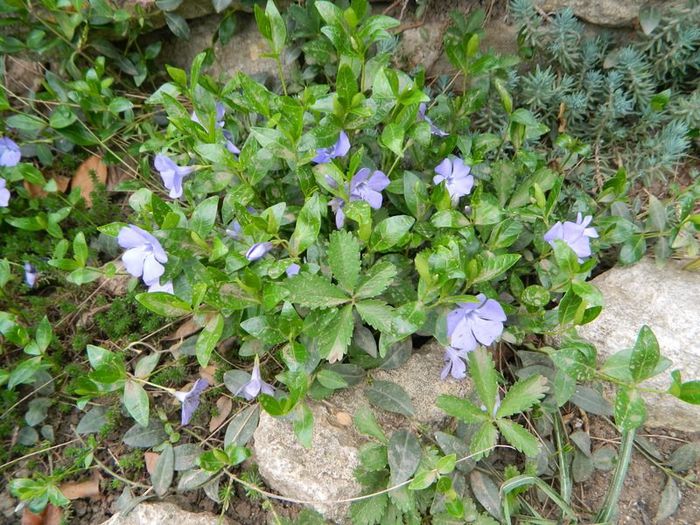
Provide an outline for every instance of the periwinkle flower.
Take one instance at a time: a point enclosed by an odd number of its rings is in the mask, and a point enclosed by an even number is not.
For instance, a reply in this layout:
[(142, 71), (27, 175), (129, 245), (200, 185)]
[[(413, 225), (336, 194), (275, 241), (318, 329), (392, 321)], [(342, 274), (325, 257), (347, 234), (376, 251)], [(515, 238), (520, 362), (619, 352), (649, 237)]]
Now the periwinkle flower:
[(285, 271), (287, 276), (290, 277), (294, 276), (299, 274), (300, 270), (301, 269), (299, 265), (295, 263), (293, 263), (289, 265)]
[(225, 231), (226, 235), (230, 237), (235, 240), (241, 240), (241, 234), (242, 228), (240, 224), (237, 220), (233, 220)]
[(251, 375), (251, 379), (237, 391), (235, 395), (240, 395), (249, 401), (255, 398), (261, 393), (269, 395), (274, 395), (274, 389), (272, 386), (261, 379), (259, 367), (259, 360), (256, 355), (254, 366)]
[(21, 151), (18, 145), (11, 139), (7, 137), (2, 137), (0, 140), (0, 166), (5, 167), (14, 167), (20, 162), (21, 156)]
[(331, 200), (329, 204), (331, 207), (331, 209), (335, 215), (335, 222), (337, 229), (342, 229), (344, 225), (345, 219), (345, 214), (343, 210), (345, 202), (342, 198), (336, 197)]
[(164, 272), (163, 264), (168, 261), (168, 257), (160, 243), (153, 235), (134, 225), (130, 225), (121, 229), (118, 235), (118, 245), (126, 250), (122, 257), (127, 272), (136, 277), (142, 277), (145, 284), (149, 287), (158, 283), (161, 276)]
[(11, 196), (10, 191), (6, 187), (6, 180), (0, 177), (0, 207), (6, 207), (9, 205), (9, 201)]
[(170, 158), (163, 154), (159, 154), (155, 156), (154, 165), (158, 171), (163, 181), (164, 186), (170, 191), (169, 196), (175, 199), (181, 197), (183, 192), (183, 179), (194, 171), (194, 166), (179, 166)]
[(33, 288), (35, 285), (38, 278), (38, 272), (36, 268), (28, 262), (24, 262), (24, 272), (25, 282), (29, 288)]
[[(216, 114), (216, 119), (215, 123), (216, 127), (222, 128), (225, 124), (224, 119), (226, 110), (224, 105), (220, 102), (216, 102), (215, 106)], [(193, 111), (191, 115), (191, 120), (203, 126), (195, 111)]]
[(240, 150), (233, 142), (233, 136), (231, 132), (225, 129), (223, 132), (225, 140), (225, 146), (228, 151), (233, 154), (236, 155), (240, 154)]
[(453, 201), (457, 201), (460, 197), (468, 195), (472, 190), (474, 183), (474, 178), (470, 173), (470, 166), (464, 164), (463, 160), (459, 158), (452, 160), (446, 157), (434, 170), (436, 174), (433, 179), (433, 183), (437, 185), (444, 181), (447, 190)]
[(370, 174), (370, 168), (361, 168), (351, 180), (349, 193), (350, 201), (364, 200), (374, 209), (381, 208), (383, 198), (381, 193), (390, 183), (389, 178), (382, 172), (377, 170)]
[(562, 240), (576, 253), (579, 262), (583, 262), (583, 259), (591, 256), (590, 242), (589, 238), (597, 238), (598, 234), (595, 228), (588, 227), (592, 220), (592, 216), (588, 215), (584, 219), (579, 211), (576, 222), (567, 221), (563, 223), (557, 221), (544, 236), (544, 240), (554, 247), (556, 240)]
[(261, 258), (271, 250), (274, 245), (270, 242), (260, 242), (252, 245), (246, 253), (245, 256), (248, 260), (252, 262), (257, 260)]
[(173, 394), (181, 403), (181, 425), (187, 425), (190, 421), (192, 416), (200, 403), (200, 397), (202, 393), (209, 385), (206, 379), (200, 378), (199, 377), (190, 390), (185, 392), (181, 391), (173, 392)]
[(441, 373), (441, 378), (442, 380), (446, 379), (449, 374), (455, 379), (464, 379), (466, 376), (466, 363), (467, 355), (469, 351), (465, 349), (459, 349), (449, 346), (445, 348), (445, 353), (444, 357), (445, 365)]
[(344, 157), (348, 152), (350, 148), (350, 143), (347, 134), (343, 131), (341, 131), (335, 144), (329, 147), (317, 149), (317, 154), (312, 161), (318, 164), (331, 162), (332, 159), (339, 157)]
[(435, 125), (431, 119), (426, 115), (426, 104), (422, 102), (419, 106), (418, 114), (420, 119), (423, 120), (429, 124), (430, 128), (432, 134), (440, 137), (444, 137), (450, 135)]
[(149, 293), (158, 292), (162, 292), (174, 295), (174, 289), (172, 281), (168, 281), (164, 284), (160, 285), (160, 280), (156, 280), (155, 282), (149, 285), (148, 291)]
[(477, 294), (478, 302), (466, 303), (460, 303), (457, 308), (449, 313), (447, 317), (447, 333), (452, 347), (462, 350), (471, 351), (477, 348), (478, 344), (489, 346), (503, 333), (503, 324), (506, 320), (506, 316), (500, 304), (495, 300), (486, 298), (485, 294)]

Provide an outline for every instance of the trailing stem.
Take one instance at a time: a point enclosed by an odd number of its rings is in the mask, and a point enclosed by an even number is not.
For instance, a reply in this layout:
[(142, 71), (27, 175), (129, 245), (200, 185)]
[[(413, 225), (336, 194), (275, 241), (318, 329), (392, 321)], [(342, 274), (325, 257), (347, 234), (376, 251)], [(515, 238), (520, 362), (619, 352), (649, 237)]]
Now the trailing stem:
[(610, 488), (607, 494), (603, 505), (596, 518), (596, 522), (605, 523), (610, 522), (617, 509), (618, 502), (626, 476), (635, 442), (636, 429), (622, 430), (622, 441), (619, 453), (619, 459)]

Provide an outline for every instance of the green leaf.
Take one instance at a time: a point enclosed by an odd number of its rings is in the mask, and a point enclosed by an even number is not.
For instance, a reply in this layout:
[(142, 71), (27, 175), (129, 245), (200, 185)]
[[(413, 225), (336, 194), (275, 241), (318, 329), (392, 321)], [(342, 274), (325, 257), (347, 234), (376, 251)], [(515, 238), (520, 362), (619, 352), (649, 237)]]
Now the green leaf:
[(646, 418), (646, 407), (643, 399), (640, 393), (637, 389), (620, 386), (618, 390), (614, 405), (614, 415), (617, 426), (622, 430), (632, 430), (640, 427), (644, 422)]
[(416, 219), (420, 220), (424, 218), (430, 206), (430, 202), (427, 187), (424, 181), (411, 171), (405, 171), (403, 179), (403, 189), (405, 202), (407, 207), (411, 213)]
[(295, 229), (289, 241), (289, 251), (291, 256), (297, 257), (316, 241), (320, 230), (321, 222), (321, 212), (323, 205), (318, 193), (314, 193), (304, 204), (297, 219)]
[(190, 38), (190, 29), (188, 25), (186, 20), (181, 16), (177, 14), (170, 12), (165, 12), (164, 14), (167, 25), (174, 35), (180, 38), (187, 40)]
[(387, 456), (390, 469), (391, 479), (391, 485), (399, 484), (409, 479), (413, 475), (417, 468), (421, 458), (421, 453), (422, 449), (418, 440), (412, 433), (405, 429), (401, 429), (393, 433), (388, 443)]
[(370, 247), (372, 251), (387, 251), (396, 246), (400, 246), (406, 242), (409, 236), (409, 232), (415, 221), (415, 218), (405, 215), (396, 215), (383, 220), (375, 228), (370, 237)]
[(440, 395), (436, 401), (436, 405), (447, 414), (468, 423), (477, 423), (490, 419), (488, 415), (469, 401), (465, 399), (448, 395)]
[(352, 305), (348, 304), (333, 317), (318, 340), (318, 348), (320, 356), (332, 363), (341, 360), (346, 352), (351, 340), (354, 326), (352, 311)]
[(477, 461), (481, 458), (489, 455), (496, 444), (498, 437), (498, 432), (495, 426), (489, 421), (485, 421), (473, 435), (470, 444), (470, 452), (474, 455), (473, 460)]
[(224, 442), (225, 448), (231, 445), (240, 446), (246, 446), (253, 435), (258, 425), (259, 420), (260, 408), (256, 403), (238, 413), (230, 422), (225, 433)]
[(313, 414), (306, 404), (302, 403), (296, 408), (292, 419), (294, 432), (300, 444), (306, 448), (311, 448), (313, 435)]
[(224, 324), (224, 317), (218, 313), (209, 320), (198, 336), (195, 346), (195, 352), (198, 362), (202, 367), (206, 367), (210, 360), (212, 353), (220, 339), (223, 332)]
[(367, 436), (373, 437), (383, 443), (387, 443), (388, 441), (383, 431), (379, 425), (371, 409), (367, 406), (361, 406), (355, 413), (353, 420), (355, 426), (358, 432)]
[(511, 416), (528, 410), (542, 399), (548, 390), (547, 380), (544, 376), (538, 375), (534, 375), (517, 382), (509, 389), (496, 413), (496, 418), (502, 418)]
[(398, 157), (403, 157), (403, 153), (404, 129), (400, 124), (392, 122), (385, 127), (381, 135), (380, 141), (385, 147), (391, 151)]
[(355, 306), (363, 321), (383, 333), (393, 333), (393, 328), (392, 324), (394, 317), (393, 309), (383, 302), (375, 300), (365, 300), (356, 304)]
[(149, 417), (149, 399), (147, 394), (141, 384), (135, 381), (129, 380), (125, 382), (123, 397), (123, 402), (127, 411), (137, 423), (144, 427), (148, 425)]
[(639, 383), (654, 375), (654, 371), (661, 357), (658, 342), (652, 330), (645, 324), (640, 330), (630, 358), (630, 372), (635, 383)]
[(339, 283), (347, 292), (352, 293), (356, 285), (359, 278), (361, 266), (360, 255), (360, 246), (359, 242), (353, 234), (344, 230), (334, 231), (330, 236), (330, 241), (328, 251), (328, 260), (333, 274)]
[(154, 470), (151, 476), (152, 485), (157, 495), (161, 497), (166, 494), (172, 482), (174, 475), (174, 460), (175, 462), (174, 451), (172, 445), (168, 443), (164, 447), (159, 456), (156, 462)]
[(539, 442), (536, 437), (519, 424), (507, 419), (497, 419), (496, 423), (501, 433), (508, 443), (529, 457), (536, 457), (540, 451)]
[[(389, 499), (386, 492), (373, 497), (353, 502), (350, 508), (350, 515), (353, 525), (380, 525), (386, 509), (389, 503)], [(315, 5), (326, 4), (331, 2), (316, 2)]]
[(46, 350), (51, 342), (53, 336), (51, 324), (46, 316), (44, 316), (37, 326), (36, 334), (35, 339), (38, 346), (42, 353)]
[(473, 493), (478, 501), (493, 517), (502, 522), (501, 505), (501, 496), (498, 487), (489, 476), (478, 470), (473, 470), (470, 475), (470, 486)]
[(177, 317), (189, 314), (192, 310), (189, 304), (173, 295), (165, 292), (153, 292), (151, 293), (141, 293), (136, 296), (136, 300), (148, 309), (157, 314), (167, 317)]
[(525, 305), (535, 307), (545, 307), (550, 301), (550, 292), (545, 288), (539, 285), (531, 285), (524, 289), (520, 295), (520, 299)]
[(271, 31), (271, 37), (270, 39), (274, 53), (279, 54), (283, 50), (286, 40), (286, 25), (273, 0), (268, 0), (265, 11), (265, 13), (269, 22)]
[(510, 268), (522, 257), (518, 254), (505, 254), (495, 255), (488, 253), (483, 253), (478, 256), (479, 272), (472, 282), (474, 284), (492, 280), (506, 272)]
[(685, 382), (680, 385), (680, 390), (677, 395), (673, 394), (680, 399), (688, 403), (695, 405), (700, 405), (700, 380), (691, 381)]
[(579, 385), (571, 398), (571, 402), (585, 411), (596, 415), (607, 416), (613, 415), (613, 410), (608, 401), (596, 390), (585, 386)]
[(58, 106), (52, 113), (49, 119), (49, 123), (52, 128), (57, 129), (61, 129), (69, 126), (75, 122), (78, 118), (76, 114), (69, 108), (65, 106)]
[(351, 104), (353, 98), (358, 91), (358, 87), (355, 74), (350, 66), (342, 63), (338, 69), (336, 80), (336, 91), (343, 104), (348, 108)]
[(316, 378), (320, 384), (326, 388), (333, 390), (344, 388), (348, 387), (348, 382), (339, 374), (328, 369), (322, 369), (316, 374)]
[(392, 282), (397, 274), (397, 269), (390, 261), (382, 260), (374, 265), (367, 273), (366, 277), (361, 280), (359, 285), (355, 294), (356, 298), (366, 298), (375, 297), (383, 292)]
[(387, 381), (376, 380), (369, 386), (364, 391), (367, 398), (373, 405), (388, 411), (398, 413), (411, 418), (414, 414), (414, 408), (410, 398), (406, 392), (402, 387), (395, 383)]
[[(661, 20), (661, 12), (657, 6), (649, 5), (643, 5), (639, 11), (639, 19), (640, 25), (645, 35), (650, 35), (659, 24)], [(657, 519), (656, 522), (661, 521)]]
[(130, 447), (141, 448), (150, 448), (160, 444), (168, 437), (161, 421), (156, 419), (151, 419), (145, 428), (138, 423), (130, 428), (124, 435), (122, 439), (123, 443)]
[(190, 223), (190, 228), (202, 238), (206, 238), (211, 231), (216, 220), (219, 200), (218, 196), (213, 196), (201, 202), (194, 210)]
[(495, 405), (498, 388), (497, 374), (494, 363), (489, 352), (484, 347), (480, 346), (475, 350), (469, 353), (468, 357), (470, 373), (474, 381), (477, 392), (481, 401), (485, 406), (489, 415), (493, 414)]
[[(662, 523), (676, 512), (681, 502), (682, 494), (673, 478), (669, 476), (661, 495), (661, 499), (654, 519), (654, 523)], [(645, 29), (645, 33), (650, 33), (648, 32)]]
[(288, 280), (286, 287), (290, 291), (289, 300), (290, 302), (311, 308), (327, 308), (341, 305), (345, 303), (349, 302), (350, 298), (340, 289), (321, 276), (308, 274), (300, 274)]
[(36, 116), (29, 114), (15, 114), (4, 120), (7, 127), (13, 128), (30, 133), (39, 131), (45, 127), (46, 127), (46, 123)]

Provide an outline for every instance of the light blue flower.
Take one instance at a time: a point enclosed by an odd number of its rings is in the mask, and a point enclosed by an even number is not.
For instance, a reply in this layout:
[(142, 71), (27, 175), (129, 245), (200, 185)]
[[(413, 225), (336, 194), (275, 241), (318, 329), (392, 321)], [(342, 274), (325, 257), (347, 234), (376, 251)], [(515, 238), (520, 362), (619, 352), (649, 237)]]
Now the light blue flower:
[(2, 137), (0, 140), (0, 166), (5, 167), (14, 167), (21, 161), (21, 151), (18, 145), (14, 141), (7, 137)]
[(293, 263), (289, 265), (285, 271), (287, 276), (290, 277), (294, 276), (299, 274), (300, 270), (301, 269), (299, 265), (295, 263)]
[(576, 253), (579, 263), (591, 256), (590, 238), (597, 238), (598, 234), (595, 228), (589, 227), (593, 217), (589, 215), (582, 219), (582, 213), (578, 212), (576, 222), (567, 221), (563, 223), (557, 221), (544, 236), (544, 240), (554, 247), (556, 240), (562, 240)]
[(459, 158), (452, 160), (446, 157), (434, 170), (436, 174), (433, 179), (433, 183), (437, 185), (444, 181), (445, 186), (454, 203), (460, 198), (469, 194), (473, 188), (474, 182), (474, 178), (470, 173), (470, 167), (464, 164), (463, 160)]
[(191, 166), (179, 166), (172, 160), (164, 154), (159, 154), (155, 156), (154, 165), (161, 177), (164, 185), (170, 191), (169, 196), (174, 199), (181, 197), (183, 192), (183, 179), (194, 171), (195, 168)]
[(460, 303), (457, 308), (449, 313), (447, 317), (447, 333), (452, 347), (462, 350), (471, 351), (477, 348), (478, 344), (489, 346), (503, 333), (503, 324), (507, 319), (502, 307), (497, 301), (488, 298), (483, 294), (477, 295), (478, 302)]
[(174, 392), (173, 394), (181, 403), (181, 425), (187, 425), (190, 421), (192, 416), (200, 403), (200, 397), (203, 392), (209, 385), (206, 379), (200, 378), (199, 377), (190, 390), (185, 392)]
[(235, 395), (240, 395), (249, 401), (255, 398), (261, 393), (269, 395), (274, 395), (274, 389), (272, 386), (261, 379), (259, 367), (259, 359), (256, 355), (254, 366), (251, 375), (251, 379), (237, 391)]
[(127, 272), (136, 277), (142, 277), (144, 282), (148, 286), (159, 285), (159, 280), (164, 272), (164, 264), (168, 261), (168, 257), (160, 243), (153, 235), (134, 225), (130, 225), (121, 229), (118, 235), (118, 242), (119, 246), (126, 249), (122, 257)]
[(257, 260), (261, 258), (271, 250), (274, 245), (270, 242), (260, 242), (252, 245), (246, 253), (245, 256), (248, 260), (252, 262)]
[(29, 288), (33, 288), (35, 285), (38, 278), (38, 272), (34, 266), (28, 262), (24, 262), (24, 270), (25, 282)]
[(449, 346), (445, 348), (445, 353), (444, 357), (445, 365), (441, 373), (441, 379), (445, 380), (449, 374), (455, 379), (464, 379), (466, 376), (466, 363), (467, 355), (469, 351), (465, 349), (459, 349)]
[(328, 163), (333, 159), (339, 157), (344, 157), (348, 152), (350, 148), (349, 140), (347, 134), (343, 131), (341, 131), (335, 144), (329, 147), (317, 149), (317, 154), (312, 161), (319, 164), (322, 163)]
[(6, 187), (6, 180), (0, 177), (0, 207), (8, 207), (11, 195), (10, 191)]

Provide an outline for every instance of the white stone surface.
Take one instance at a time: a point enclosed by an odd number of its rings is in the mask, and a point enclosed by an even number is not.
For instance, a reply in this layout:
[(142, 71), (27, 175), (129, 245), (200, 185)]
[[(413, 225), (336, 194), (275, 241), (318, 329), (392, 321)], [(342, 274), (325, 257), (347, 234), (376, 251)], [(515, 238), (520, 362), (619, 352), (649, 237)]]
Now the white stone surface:
[(140, 503), (125, 516), (119, 512), (101, 525), (230, 525), (231, 521), (224, 517), (222, 518), (209, 512), (199, 513), (194, 513), (183, 510), (171, 503), (163, 502), (158, 502), (154, 503)]

